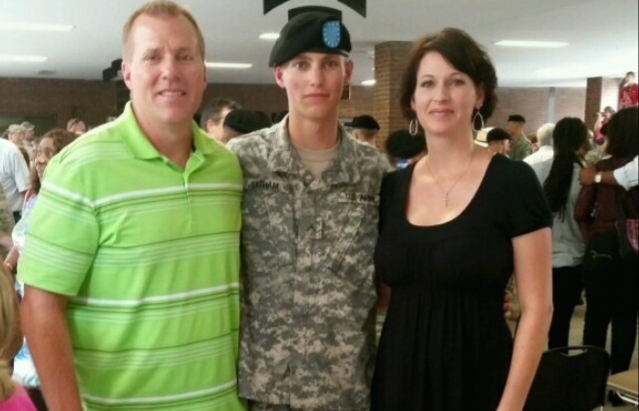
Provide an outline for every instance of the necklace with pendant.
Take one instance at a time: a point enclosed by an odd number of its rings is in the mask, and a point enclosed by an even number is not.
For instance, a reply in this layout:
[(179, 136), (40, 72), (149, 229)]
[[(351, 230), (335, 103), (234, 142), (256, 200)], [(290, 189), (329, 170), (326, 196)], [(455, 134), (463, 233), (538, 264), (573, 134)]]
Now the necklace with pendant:
[(445, 207), (448, 208), (450, 203), (450, 194), (456, 186), (461, 179), (466, 175), (470, 168), (471, 164), (472, 164), (477, 150), (473, 150), (471, 158), (465, 170), (454, 182), (450, 189), (446, 190), (442, 187), (432, 171), (429, 165), (428, 159), (425, 163), (428, 171), (432, 177), (436, 184), (443, 193), (444, 197)]

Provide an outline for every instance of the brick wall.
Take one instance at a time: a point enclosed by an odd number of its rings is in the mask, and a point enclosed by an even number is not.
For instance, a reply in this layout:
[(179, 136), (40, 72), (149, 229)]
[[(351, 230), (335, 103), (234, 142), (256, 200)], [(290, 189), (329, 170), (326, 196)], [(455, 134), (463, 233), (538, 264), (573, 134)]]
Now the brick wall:
[[(491, 119), (487, 121), (487, 126), (500, 127), (505, 127), (509, 114), (521, 114), (528, 120), (525, 129), (525, 133), (533, 133), (542, 125), (549, 121), (556, 122), (567, 116), (584, 119), (584, 114), (586, 102), (586, 90), (578, 88), (557, 88), (553, 91), (549, 88), (498, 88), (497, 95), (499, 100), (498, 105)], [(552, 106), (550, 99), (554, 99), (554, 112), (548, 113)]]
[(209, 84), (203, 99), (203, 106), (209, 99), (222, 97), (233, 99), (247, 109), (258, 110), (268, 113), (277, 113), (288, 109), (286, 91), (274, 84), (254, 84), (250, 85), (244, 84)]
[(374, 115), (380, 124), (381, 129), (376, 142), (378, 147), (382, 147), (385, 140), (389, 133), (400, 129), (404, 129), (408, 128), (408, 123), (401, 112), (399, 105), (400, 84), (400, 80), (411, 45), (409, 42), (387, 42), (376, 45), (375, 50), (375, 75), (377, 83), (374, 92)]
[[(44, 117), (52, 120), (44, 122), (49, 126), (65, 127), (68, 120), (73, 117), (83, 118), (89, 126), (94, 126), (104, 123), (107, 117), (117, 115), (115, 82), (66, 80), (9, 78), (0, 78), (0, 114), (17, 120)], [(287, 99), (285, 91), (276, 85), (209, 84), (203, 100), (204, 105), (210, 98), (225, 97), (233, 99), (250, 109), (273, 113), (287, 110)], [(366, 113), (373, 114), (373, 100), (374, 88), (356, 86), (351, 89), (351, 99), (343, 101), (340, 108), (340, 117), (352, 117)]]
[(584, 116), (586, 100), (586, 89), (582, 88), (561, 88), (556, 91), (555, 110), (555, 122), (556, 122), (565, 117), (576, 117), (585, 120)]
[[(100, 81), (35, 79), (17, 79), (0, 78), (0, 114), (20, 115), (26, 118), (41, 116), (54, 118), (55, 126), (66, 127), (66, 123), (70, 118), (77, 117), (84, 119), (88, 125), (96, 125), (104, 123), (107, 117), (116, 114), (115, 88), (114, 83), (104, 83)], [(38, 130), (39, 133), (47, 130)]]
[(374, 116), (374, 95), (375, 91), (374, 87), (353, 86), (351, 89), (351, 99), (342, 101), (339, 112), (340, 117), (346, 117), (350, 118), (361, 115), (366, 114)]
[(593, 130), (596, 120), (596, 114), (602, 111), (606, 106), (610, 106), (617, 111), (618, 107), (619, 85), (622, 80), (621, 78), (607, 78), (598, 77), (594, 78), (589, 78), (587, 82), (585, 112), (585, 120), (589, 128)]
[[(115, 83), (104, 83), (99, 81), (56, 80), (44, 79), (0, 79), (0, 114), (29, 117), (36, 116), (54, 116), (58, 126), (65, 126), (68, 119), (72, 117), (80, 117), (85, 119), (89, 125), (97, 125), (103, 123), (108, 116), (114, 115), (116, 111), (115, 96)], [(498, 93), (500, 102), (494, 116), (488, 121), (489, 125), (505, 126), (508, 115), (516, 112), (524, 115), (528, 119), (527, 132), (533, 132), (548, 119), (549, 89), (537, 88), (499, 88)], [(367, 113), (378, 117), (383, 128), (380, 138), (384, 138), (388, 132), (384, 130), (394, 130), (407, 127), (407, 123), (399, 111), (396, 93), (393, 102), (379, 100), (381, 95), (389, 96), (398, 91), (389, 89), (377, 96), (374, 87), (354, 86), (351, 92), (351, 99), (343, 101), (340, 108), (340, 117), (351, 117)], [(275, 85), (210, 84), (206, 92), (204, 101), (213, 97), (222, 96), (235, 99), (249, 109), (260, 110), (270, 113), (287, 110), (286, 92)], [(582, 89), (556, 89), (555, 119), (559, 119), (567, 115), (582, 117), (586, 103), (586, 91)], [(618, 84), (615, 79), (610, 79), (607, 92), (614, 98)], [(384, 117), (377, 115), (375, 98), (383, 108)]]

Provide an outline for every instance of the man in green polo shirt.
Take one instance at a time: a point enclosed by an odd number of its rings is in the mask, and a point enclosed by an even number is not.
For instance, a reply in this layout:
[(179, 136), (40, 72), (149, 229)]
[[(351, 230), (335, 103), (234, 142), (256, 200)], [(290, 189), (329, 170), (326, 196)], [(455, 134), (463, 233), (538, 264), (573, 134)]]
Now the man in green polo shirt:
[(192, 15), (176, 3), (164, 1), (147, 4), (135, 12), (124, 27), (122, 73), (133, 100), (118, 119), (89, 133), (51, 160), (29, 228), (18, 275), (27, 285), (23, 311), (24, 328), (42, 381), (42, 386), (50, 411), (109, 410), (151, 410), (156, 411), (199, 410), (242, 411), (246, 407), (236, 394), (239, 315), (239, 235), (241, 220), (242, 175), (235, 155), (208, 137), (192, 120), (207, 83), (202, 35)]

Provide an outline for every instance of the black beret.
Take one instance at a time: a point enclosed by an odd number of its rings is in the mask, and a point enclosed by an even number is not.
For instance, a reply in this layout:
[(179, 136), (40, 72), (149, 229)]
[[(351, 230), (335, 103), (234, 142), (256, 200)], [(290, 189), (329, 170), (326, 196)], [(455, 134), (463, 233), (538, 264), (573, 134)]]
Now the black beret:
[(371, 116), (367, 115), (364, 115), (356, 117), (352, 120), (351, 127), (354, 129), (360, 129), (367, 130), (376, 131), (380, 130), (380, 126), (378, 122)]
[(246, 134), (269, 127), (270, 125), (263, 117), (252, 111), (244, 109), (236, 109), (229, 112), (224, 119), (224, 126), (240, 133)]
[(486, 141), (489, 143), (494, 141), (498, 141), (509, 140), (511, 137), (508, 132), (500, 128), (494, 128), (487, 133)]
[(399, 130), (401, 131), (396, 131), (390, 134), (385, 144), (386, 152), (392, 157), (400, 159), (410, 159), (426, 151), (426, 140), (423, 134), (412, 136), (408, 130)]
[(508, 121), (509, 122), (515, 122), (522, 123), (526, 123), (526, 119), (521, 115), (518, 114), (514, 115), (509, 116)]
[(284, 64), (302, 53), (309, 52), (316, 52), (348, 56), (352, 48), (349, 32), (340, 20), (329, 14), (318, 12), (307, 12), (298, 15), (291, 19), (283, 28), (278, 39), (272, 49), (269, 62), (270, 67), (275, 67)]

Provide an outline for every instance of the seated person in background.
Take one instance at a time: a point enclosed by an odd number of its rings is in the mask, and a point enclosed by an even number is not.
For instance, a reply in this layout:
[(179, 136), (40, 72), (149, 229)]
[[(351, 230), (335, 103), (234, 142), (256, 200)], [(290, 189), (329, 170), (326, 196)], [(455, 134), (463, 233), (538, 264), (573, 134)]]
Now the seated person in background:
[(364, 115), (356, 117), (352, 120), (351, 126), (353, 129), (353, 135), (357, 140), (361, 142), (369, 145), (375, 147), (375, 139), (380, 129), (379, 123), (370, 115)]
[(556, 125), (552, 123), (547, 123), (538, 128), (536, 135), (538, 140), (539, 148), (536, 152), (528, 156), (524, 160), (525, 162), (531, 165), (548, 160), (553, 158), (554, 153), (553, 144), (553, 133)]
[(269, 128), (271, 124), (267, 116), (264, 116), (256, 112), (244, 109), (236, 109), (229, 112), (224, 118), (222, 137), (220, 140), (224, 145), (234, 138), (260, 130), (265, 128)]
[(392, 166), (397, 169), (403, 169), (418, 161), (427, 153), (426, 140), (424, 134), (411, 135), (408, 130), (400, 130), (394, 132), (389, 135), (385, 143), (385, 149)]
[(494, 128), (488, 132), (486, 137), (488, 146), (488, 150), (494, 153), (498, 154), (507, 155), (510, 149), (510, 136), (507, 131), (500, 128)]

